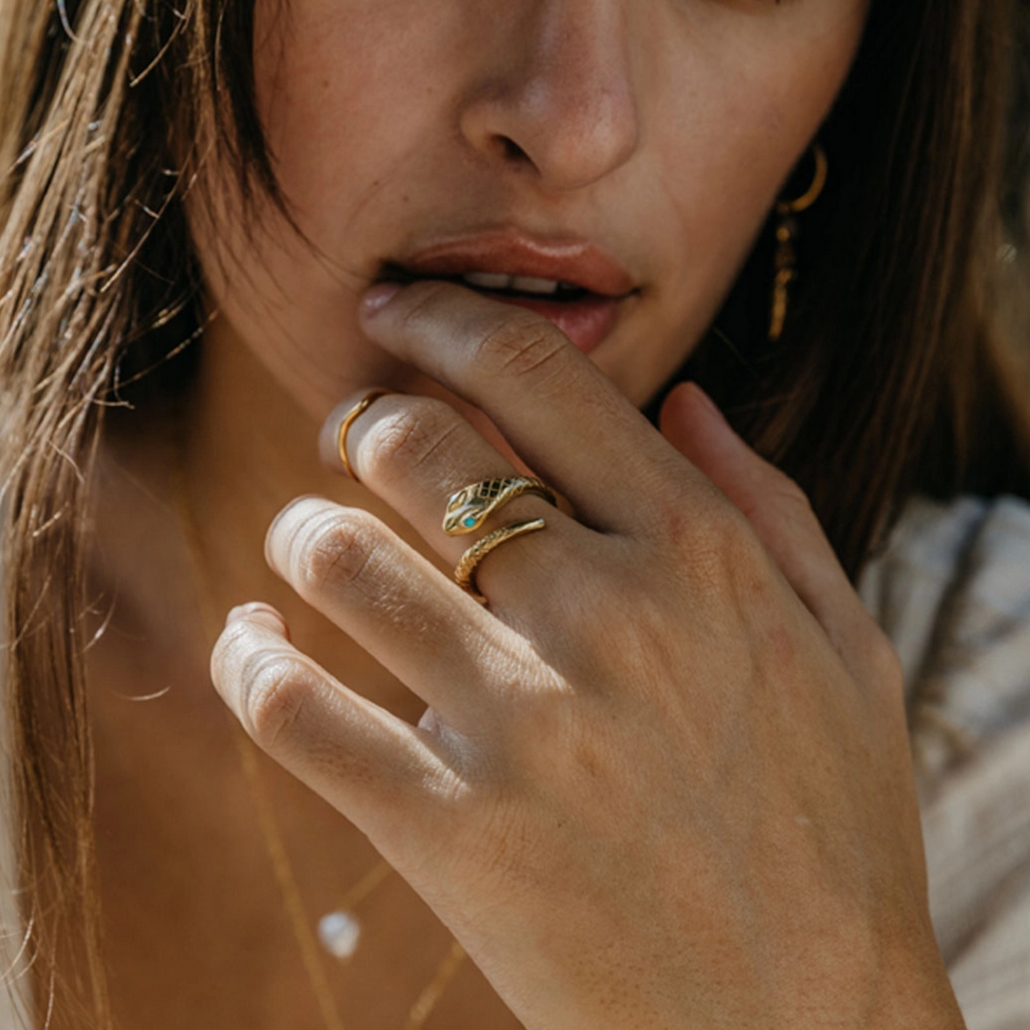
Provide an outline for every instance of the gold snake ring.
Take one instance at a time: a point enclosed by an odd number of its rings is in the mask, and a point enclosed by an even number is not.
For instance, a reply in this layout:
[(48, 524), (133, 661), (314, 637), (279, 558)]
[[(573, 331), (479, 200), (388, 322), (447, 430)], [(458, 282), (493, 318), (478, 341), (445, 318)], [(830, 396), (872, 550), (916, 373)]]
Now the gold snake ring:
[(524, 494), (534, 494), (542, 498), (552, 505), (558, 506), (554, 492), (540, 479), (521, 476), (510, 476), (481, 481), (463, 488), (449, 497), (442, 529), (448, 535), (459, 535), (473, 532), (482, 526), (489, 516), (513, 499)]
[(478, 565), (488, 553), (507, 541), (545, 528), (546, 522), (543, 518), (530, 521), (513, 523), (495, 531), (480, 540), (465, 552), (455, 569), (454, 576), (455, 582), (481, 603), (487, 603), (487, 598), (479, 592), (475, 579), (475, 572)]

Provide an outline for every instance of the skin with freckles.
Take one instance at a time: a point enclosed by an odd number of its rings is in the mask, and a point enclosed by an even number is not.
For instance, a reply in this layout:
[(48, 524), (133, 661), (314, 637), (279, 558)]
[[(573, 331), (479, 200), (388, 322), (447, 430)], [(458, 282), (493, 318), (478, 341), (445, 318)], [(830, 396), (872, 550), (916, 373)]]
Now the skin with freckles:
[[(266, 534), (266, 561), (299, 595), (376, 656), (431, 707), (415, 727), (375, 706), (293, 645), (281, 617), (259, 605), (234, 608), (211, 658), (213, 682), (254, 740), (359, 826), (448, 926), (526, 1027), (623, 1028), (962, 1026), (929, 922), (923, 852), (907, 741), (900, 662), (856, 596), (797, 486), (746, 448), (692, 384), (677, 389), (664, 408), (664, 439), (557, 329), (538, 315), (512, 311), (451, 284), (426, 283), (368, 295), (366, 330), (392, 353), (414, 363), (489, 414), (518, 453), (564, 492), (576, 518), (529, 494), (510, 503), (510, 517), (547, 517), (547, 531), (492, 553), (478, 583), (488, 602), (482, 608), (367, 512), (308, 495), (284, 508)], [(375, 400), (346, 441), (350, 466), (450, 563), (461, 546), (442, 532), (430, 501), (465, 478), (514, 472), (471, 425), (439, 400), (393, 395)], [(595, 415), (575, 424), (554, 402)], [(343, 408), (324, 430), (330, 440)]]
[(388, 259), (400, 258), (440, 236), (505, 225), (548, 238), (582, 237), (608, 250), (629, 273), (640, 291), (594, 359), (634, 403), (641, 405), (680, 364), (715, 314), (788, 172), (806, 149), (843, 81), (863, 27), (867, 0), (774, 3), (770, 0), (702, 0), (636, 3), (590, 0), (498, 4), (490, 0), (447, 0), (421, 5), (391, 0), (301, 0), (282, 6), (275, 0), (259, 0), (255, 12), (257, 100), (291, 215), (314, 248), (309, 250), (274, 214), (256, 246), (231, 224), (201, 251), (229, 250), (241, 267), (226, 282), (208, 255), (210, 294), (226, 316), (217, 333), (238, 336), (317, 424), (343, 395), (372, 382), (423, 392), (425, 381), (366, 340), (357, 323), (357, 300)]
[[(277, 174), (302, 241), (269, 206), (254, 224), (212, 171), (222, 223), (193, 225), (214, 319), (185, 415), (183, 469), (203, 551), (206, 597), (198, 594), (170, 486), (177, 461), (164, 411), (126, 418), (106, 443), (104, 490), (98, 492), (98, 583), (121, 599), (112, 630), (90, 654), (99, 732), (98, 815), (117, 1003), (130, 1025), (320, 1026), (224, 726), (222, 700), (267, 753), (261, 764), (288, 832), (298, 879), (312, 911), (324, 910), (383, 853), (401, 874), (367, 917), (380, 928), (367, 965), (333, 971), (333, 989), (355, 1025), (398, 1026), (453, 931), (489, 982), (471, 970), (450, 991), (438, 1025), (612, 1030), (731, 1026), (960, 1027), (926, 915), (922, 854), (895, 656), (862, 609), (797, 488), (750, 452), (687, 386), (670, 395), (659, 435), (636, 411), (684, 360), (719, 307), (784, 181), (831, 106), (860, 40), (867, 0), (452, 0), (415, 4), (391, 0), (257, 0), (254, 80)], [(600, 250), (633, 281), (613, 329), (586, 357), (539, 315), (451, 284), (418, 283), (362, 308), (370, 286), (441, 239), (486, 232)], [(503, 520), (545, 516), (547, 529), (492, 553), (477, 576), (490, 605), (481, 608), (448, 579), (469, 538), (447, 538), (439, 526), (450, 492), (516, 468), (532, 468), (563, 497), (561, 511), (530, 495), (505, 506)], [(331, 443), (345, 411), (373, 386), (393, 388), (356, 422), (347, 440), (362, 486), (344, 477)], [(183, 990), (203, 958), (220, 973), (210, 998)], [(238, 609), (208, 661), (218, 629), (202, 616), (252, 600), (274, 607)], [(171, 684), (163, 709), (124, 704)], [(187, 871), (190, 890), (158, 889)]]

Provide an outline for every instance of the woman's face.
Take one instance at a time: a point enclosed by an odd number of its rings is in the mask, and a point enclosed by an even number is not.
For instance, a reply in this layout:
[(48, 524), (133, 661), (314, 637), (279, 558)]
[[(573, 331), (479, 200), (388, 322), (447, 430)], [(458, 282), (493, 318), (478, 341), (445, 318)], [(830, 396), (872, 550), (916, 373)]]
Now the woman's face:
[[(363, 336), (356, 319), (360, 297), (373, 282), (396, 274), (516, 276), (568, 282), (587, 290), (548, 297), (548, 282), (517, 283), (541, 299), (516, 298), (552, 316), (635, 403), (644, 403), (688, 355), (720, 306), (794, 163), (803, 155), (843, 82), (861, 35), (869, 0), (296, 0), (255, 0), (255, 65), (257, 101), (281, 186), (306, 245), (273, 213), (256, 233), (230, 214), (218, 233), (196, 233), (212, 299), (224, 314), (218, 331), (232, 333), (316, 421), (347, 393), (371, 385), (438, 393), (412, 369), (400, 366)], [(511, 284), (503, 279), (475, 279), (483, 285)]]

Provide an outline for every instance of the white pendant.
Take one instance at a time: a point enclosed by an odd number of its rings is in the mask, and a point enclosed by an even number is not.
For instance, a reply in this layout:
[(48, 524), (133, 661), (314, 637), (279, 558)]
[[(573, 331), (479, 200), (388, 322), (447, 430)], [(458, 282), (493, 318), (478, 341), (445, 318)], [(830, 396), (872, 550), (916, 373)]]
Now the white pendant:
[(346, 961), (354, 955), (360, 938), (361, 930), (360, 922), (353, 914), (343, 911), (334, 911), (321, 918), (318, 927), (319, 939), (328, 952), (341, 961)]

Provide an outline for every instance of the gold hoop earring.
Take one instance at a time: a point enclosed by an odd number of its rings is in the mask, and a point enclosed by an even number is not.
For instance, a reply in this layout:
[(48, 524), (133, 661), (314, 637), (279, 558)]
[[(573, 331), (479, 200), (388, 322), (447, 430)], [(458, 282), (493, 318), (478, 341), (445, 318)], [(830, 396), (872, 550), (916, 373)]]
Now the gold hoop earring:
[(769, 341), (779, 341), (783, 331), (789, 302), (789, 286), (797, 276), (797, 261), (795, 243), (799, 229), (795, 216), (811, 207), (823, 191), (828, 175), (828, 161), (824, 148), (818, 143), (813, 143), (811, 148), (815, 166), (812, 183), (802, 195), (792, 200), (778, 200), (775, 209), (777, 217), (775, 236), (777, 243), (774, 262), (775, 273), (773, 284), (770, 323), (768, 334)]

